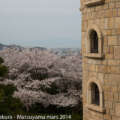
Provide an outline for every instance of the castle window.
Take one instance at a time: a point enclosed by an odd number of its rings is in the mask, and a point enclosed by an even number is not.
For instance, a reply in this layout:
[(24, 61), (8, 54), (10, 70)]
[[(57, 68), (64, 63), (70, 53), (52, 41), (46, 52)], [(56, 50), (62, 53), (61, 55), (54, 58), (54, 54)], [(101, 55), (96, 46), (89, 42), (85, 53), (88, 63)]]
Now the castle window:
[(93, 53), (98, 53), (98, 36), (96, 31), (95, 30), (91, 30), (90, 35), (90, 52)]
[(96, 58), (103, 58), (103, 39), (101, 31), (98, 27), (99, 26), (93, 25), (90, 25), (88, 28), (87, 33), (86, 37), (87, 35), (86, 44), (86, 55), (87, 57)]
[(98, 86), (94, 83), (92, 83), (91, 86), (91, 104), (100, 105), (100, 99), (99, 90)]
[(100, 84), (96, 81), (89, 81), (87, 87), (87, 105), (88, 109), (100, 112), (105, 112), (104, 106), (103, 103), (103, 91)]

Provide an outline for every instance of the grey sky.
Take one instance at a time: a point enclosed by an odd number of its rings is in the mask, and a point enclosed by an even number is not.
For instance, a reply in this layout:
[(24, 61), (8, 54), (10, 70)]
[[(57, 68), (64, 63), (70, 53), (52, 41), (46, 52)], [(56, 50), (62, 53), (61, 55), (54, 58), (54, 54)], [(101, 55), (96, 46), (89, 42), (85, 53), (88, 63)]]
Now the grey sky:
[(80, 31), (81, 27), (80, 18), (81, 20), (79, 9), (78, 9), (80, 5), (80, 0), (0, 0), (0, 42), (6, 44), (16, 44), (26, 46), (39, 46), (52, 48), (61, 47), (71, 47), (75, 48), (76, 47), (80, 47), (80, 37), (81, 39)]

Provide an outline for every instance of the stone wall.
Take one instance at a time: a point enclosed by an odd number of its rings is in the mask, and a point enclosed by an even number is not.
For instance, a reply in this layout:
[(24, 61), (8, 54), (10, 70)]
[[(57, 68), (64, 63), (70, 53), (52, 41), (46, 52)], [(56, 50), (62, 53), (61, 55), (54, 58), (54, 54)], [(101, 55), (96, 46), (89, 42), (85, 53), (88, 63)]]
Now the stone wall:
[[(83, 112), (84, 120), (120, 120), (120, 0), (104, 0), (106, 1), (100, 0), (90, 0), (86, 2), (86, 0), (81, 0), (82, 23), (82, 45), (83, 65), (83, 102), (84, 108)], [(101, 58), (97, 58), (88, 56), (86, 56), (87, 50), (87, 31), (89, 26), (93, 27), (91, 26), (94, 25), (98, 26), (102, 34), (103, 43), (102, 44), (102, 51), (103, 55)], [(106, 110), (104, 111), (95, 110), (94, 106), (92, 106), (91, 110), (88, 106), (88, 90), (87, 85), (90, 80), (95, 81), (97, 81), (101, 87), (103, 91), (102, 93), (103, 97), (103, 105), (102, 107)]]

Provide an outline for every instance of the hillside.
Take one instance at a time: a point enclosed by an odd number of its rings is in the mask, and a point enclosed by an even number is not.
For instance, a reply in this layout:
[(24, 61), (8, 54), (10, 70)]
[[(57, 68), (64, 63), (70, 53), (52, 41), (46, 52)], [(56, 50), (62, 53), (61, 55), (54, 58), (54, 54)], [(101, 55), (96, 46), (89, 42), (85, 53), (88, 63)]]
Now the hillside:
[[(48, 49), (44, 47), (31, 47), (27, 49), (32, 50), (36, 49), (41, 50), (48, 50), (55, 54), (59, 56), (70, 56), (74, 54), (79, 55), (80, 53), (80, 48), (52, 48)], [(24, 49), (25, 49), (27, 48), (17, 45), (8, 45), (0, 44), (0, 50), (3, 50), (5, 48), (10, 48), (19, 49), (20, 51)]]
[(0, 52), (0, 56), (4, 58), (5, 62), (5, 65), (9, 67), (9, 74), (7, 78), (5, 79), (1, 79), (1, 83), (6, 84), (14, 84), (18, 89), (19, 90), (15, 92), (14, 96), (20, 98), (21, 100), (27, 107), (33, 105), (31, 104), (39, 103), (43, 105), (45, 108), (45, 106), (54, 105), (60, 107), (73, 107), (77, 106), (77, 105), (81, 99), (81, 86), (82, 78), (81, 55), (74, 55), (68, 56), (64, 58), (55, 54), (50, 51), (46, 50), (44, 51), (37, 48), (31, 49), (24, 49), (21, 51), (18, 49), (10, 48), (6, 48), (8, 49), (5, 49)]

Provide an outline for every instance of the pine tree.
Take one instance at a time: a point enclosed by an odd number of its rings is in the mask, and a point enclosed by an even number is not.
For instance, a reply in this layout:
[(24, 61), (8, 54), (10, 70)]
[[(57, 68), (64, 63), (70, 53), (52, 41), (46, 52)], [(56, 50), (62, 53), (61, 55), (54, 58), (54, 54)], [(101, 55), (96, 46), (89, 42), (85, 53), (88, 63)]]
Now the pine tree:
[[(0, 114), (7, 115), (13, 115), (20, 114), (24, 113), (24, 106), (20, 100), (16, 98), (13, 97), (13, 94), (16, 89), (17, 91), (17, 88), (13, 85), (8, 85), (0, 84)], [(4, 61), (0, 56), (0, 77), (4, 79), (4, 78), (8, 73), (8, 69), (4, 64), (3, 66)]]
[(8, 72), (8, 68), (4, 65), (3, 66), (4, 61), (0, 56), (0, 77), (5, 77), (6, 76)]

